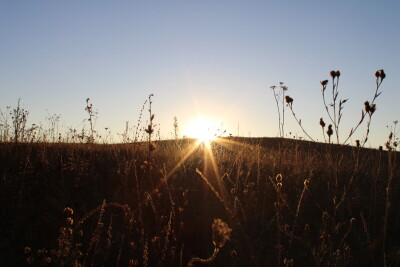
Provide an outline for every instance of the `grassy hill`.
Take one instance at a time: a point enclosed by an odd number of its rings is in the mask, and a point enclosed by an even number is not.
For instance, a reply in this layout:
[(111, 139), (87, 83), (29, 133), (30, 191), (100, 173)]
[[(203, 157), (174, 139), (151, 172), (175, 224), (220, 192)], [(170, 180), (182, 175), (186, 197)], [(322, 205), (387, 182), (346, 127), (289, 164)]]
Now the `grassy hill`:
[[(147, 143), (118, 144), (29, 143), (0, 143), (0, 232), (0, 260), (4, 266), (18, 266), (30, 263), (35, 266), (186, 266), (193, 257), (209, 258), (218, 246), (215, 259), (211, 258), (213, 266), (383, 266), (385, 251), (388, 265), (400, 264), (400, 178), (398, 152), (385, 151), (277, 138), (218, 138), (210, 144), (188, 139), (155, 142), (155, 149), (150, 151)], [(229, 240), (222, 244), (212, 225), (218, 217), (223, 221), (222, 230), (232, 229)]]

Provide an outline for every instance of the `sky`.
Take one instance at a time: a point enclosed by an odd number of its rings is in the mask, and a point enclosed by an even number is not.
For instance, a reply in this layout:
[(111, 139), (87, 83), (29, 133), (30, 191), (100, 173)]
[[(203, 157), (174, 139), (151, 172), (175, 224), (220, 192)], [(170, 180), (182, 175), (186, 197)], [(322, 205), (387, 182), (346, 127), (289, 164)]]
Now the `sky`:
[[(86, 98), (90, 99), (98, 115), (96, 130), (101, 131), (109, 127), (119, 141), (117, 133), (122, 133), (128, 120), (131, 125), (136, 125), (143, 102), (154, 93), (152, 108), (163, 139), (172, 137), (173, 117), (177, 117), (182, 132), (198, 115), (209, 118), (234, 135), (258, 137), (274, 137), (279, 134), (277, 110), (271, 86), (284, 82), (288, 87), (287, 94), (294, 98), (293, 107), (303, 126), (314, 139), (323, 140), (319, 119), (329, 120), (322, 102), (320, 81), (328, 79), (330, 70), (341, 70), (339, 98), (349, 99), (344, 108), (341, 136), (345, 136), (358, 121), (365, 101), (372, 99), (375, 89), (374, 71), (384, 69), (387, 76), (382, 85), (382, 95), (376, 100), (377, 110), (373, 117), (368, 145), (374, 147), (384, 144), (389, 133), (387, 126), (400, 118), (400, 55), (399, 50), (400, 2), (396, 1), (205, 1), (87, 1), (83, 0), (57, 1), (15, 1), (0, 0), (0, 109), (4, 112), (7, 106), (15, 107), (20, 97), (22, 106), (30, 112), (28, 122), (46, 125), (48, 117), (53, 114), (59, 115), (62, 129), (83, 127), (83, 120), (88, 117), (85, 112)], [(286, 111), (285, 132), (301, 137), (305, 136), (290, 114)], [(363, 125), (352, 139), (361, 139), (366, 133)]]

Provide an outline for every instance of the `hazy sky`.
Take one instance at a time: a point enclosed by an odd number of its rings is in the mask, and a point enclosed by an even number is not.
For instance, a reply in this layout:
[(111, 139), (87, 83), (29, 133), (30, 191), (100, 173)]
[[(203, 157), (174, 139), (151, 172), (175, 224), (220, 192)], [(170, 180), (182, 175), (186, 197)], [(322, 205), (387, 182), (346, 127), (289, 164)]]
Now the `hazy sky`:
[[(85, 114), (85, 101), (88, 96), (99, 113), (96, 129), (110, 127), (115, 133), (124, 131), (125, 121), (136, 124), (142, 104), (150, 93), (154, 93), (153, 104), (155, 122), (160, 124), (163, 137), (170, 137), (173, 130), (173, 117), (177, 116), (181, 129), (199, 114), (222, 122), (226, 130), (236, 135), (238, 130), (244, 136), (278, 136), (277, 112), (270, 86), (283, 81), (289, 88), (288, 94), (294, 99), (294, 107), (304, 126), (316, 140), (323, 138), (317, 121), (322, 117), (328, 122), (321, 99), (320, 81), (329, 78), (329, 70), (338, 69), (342, 72), (339, 98), (350, 98), (345, 107), (342, 127), (344, 136), (359, 119), (364, 101), (372, 99), (375, 86), (374, 71), (383, 68), (387, 75), (382, 86), (383, 92), (377, 101), (377, 111), (372, 121), (371, 146), (383, 144), (388, 134), (387, 125), (400, 118), (400, 33), (400, 2), (396, 1), (159, 1), (5, 1), (0, 2), (0, 107), (3, 112), (7, 106), (15, 106), (19, 97), (24, 107), (30, 111), (29, 122), (46, 124), (48, 114), (61, 114), (62, 127), (81, 127)], [(288, 113), (286, 131), (304, 135)], [(354, 139), (360, 138), (366, 133), (363, 127)]]

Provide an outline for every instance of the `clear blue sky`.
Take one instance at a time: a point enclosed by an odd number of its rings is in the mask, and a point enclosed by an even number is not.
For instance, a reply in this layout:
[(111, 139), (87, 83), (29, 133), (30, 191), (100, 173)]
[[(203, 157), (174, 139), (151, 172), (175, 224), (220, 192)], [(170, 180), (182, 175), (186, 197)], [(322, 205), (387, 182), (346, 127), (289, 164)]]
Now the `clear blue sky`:
[[(239, 123), (240, 134), (247, 136), (276, 136), (278, 132), (277, 112), (270, 86), (283, 80), (289, 88), (288, 94), (294, 98), (294, 107), (303, 124), (315, 138), (321, 140), (322, 136), (318, 123), (320, 117), (327, 119), (321, 100), (320, 80), (327, 79), (330, 69), (341, 70), (340, 98), (349, 98), (344, 111), (342, 136), (346, 134), (359, 118), (364, 101), (372, 98), (375, 82), (373, 74), (375, 70), (383, 68), (388, 76), (382, 85), (383, 93), (377, 102), (378, 110), (372, 123), (371, 146), (384, 144), (388, 133), (387, 126), (400, 117), (400, 51), (400, 15), (400, 2), (396, 1), (123, 1), (4, 1), (0, 2), (0, 108), (4, 111), (6, 106), (15, 106), (19, 97), (23, 106), (30, 111), (29, 123), (46, 122), (47, 112), (61, 114), (61, 125), (77, 127), (85, 117), (85, 98), (90, 97), (99, 114), (97, 125), (98, 131), (107, 126), (115, 132), (122, 132), (126, 121), (136, 123), (141, 106), (150, 93), (154, 93), (153, 108), (163, 136), (168, 138), (173, 129), (173, 117), (177, 116), (181, 129), (199, 114), (222, 121), (229, 132), (236, 134)], [(286, 130), (303, 135), (298, 127), (288, 116)], [(361, 128), (354, 139), (361, 138), (365, 131)]]

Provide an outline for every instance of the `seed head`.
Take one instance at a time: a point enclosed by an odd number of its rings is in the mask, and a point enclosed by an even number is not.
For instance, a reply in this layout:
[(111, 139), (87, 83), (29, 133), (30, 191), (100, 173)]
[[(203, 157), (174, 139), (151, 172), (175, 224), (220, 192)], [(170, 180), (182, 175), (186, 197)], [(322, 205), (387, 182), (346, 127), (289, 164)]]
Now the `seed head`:
[(330, 76), (334, 79), (336, 77), (336, 73), (333, 69), (330, 73)]
[(324, 80), (320, 82), (321, 84), (321, 85), (325, 87), (327, 85), (328, 81), (329, 80)]
[(370, 111), (370, 107), (371, 109), (369, 102), (370, 101), (365, 101), (364, 105), (365, 107), (365, 112), (369, 113)]
[(67, 207), (64, 209), (64, 213), (68, 216), (74, 215), (73, 214), (73, 209), (69, 207)]
[(328, 136), (332, 136), (333, 134), (332, 124), (329, 124), (327, 132)]
[(225, 245), (226, 241), (230, 239), (230, 235), (232, 231), (232, 229), (224, 222), (221, 219), (217, 218), (219, 219), (214, 219), (214, 221), (212, 224), (212, 237), (214, 246), (218, 248), (222, 248)]
[(155, 143), (151, 142), (150, 144), (149, 142), (149, 149), (150, 151), (154, 151), (156, 148), (156, 147)]
[(379, 72), (381, 72), (380, 75), (381, 80), (383, 80), (386, 76), (386, 75), (383, 69)]
[(293, 100), (293, 98), (291, 98), (291, 97), (287, 95), (286, 97), (285, 95), (285, 100), (287, 104), (292, 104)]
[(370, 107), (370, 114), (372, 115), (376, 110), (376, 104), (371, 104)]
[(339, 77), (340, 77), (341, 74), (339, 70), (336, 71), (336, 76)]
[(151, 124), (149, 124), (147, 129), (145, 129), (146, 133), (151, 134), (154, 132), (154, 129), (153, 129)]
[(380, 77), (380, 71), (379, 70), (375, 72), (375, 77), (378, 78)]
[(69, 217), (66, 219), (67, 225), (68, 225), (72, 226), (73, 224), (73, 219)]
[(323, 122), (323, 118), (320, 118), (320, 122), (319, 122), (321, 127), (324, 128), (326, 125), (324, 121)]

